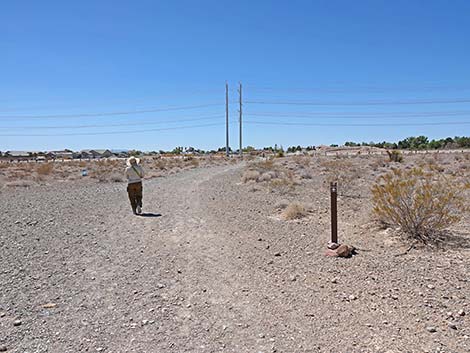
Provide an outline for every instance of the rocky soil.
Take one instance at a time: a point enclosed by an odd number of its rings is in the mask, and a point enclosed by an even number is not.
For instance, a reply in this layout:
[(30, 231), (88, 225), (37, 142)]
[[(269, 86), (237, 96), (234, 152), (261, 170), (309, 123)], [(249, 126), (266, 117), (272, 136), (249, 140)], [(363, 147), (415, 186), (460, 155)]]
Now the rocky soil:
[[(349, 259), (324, 257), (329, 235), (329, 195), (321, 169), (313, 170), (300, 182), (286, 190), (252, 182), (242, 183), (243, 164), (196, 169), (144, 182), (144, 216), (132, 215), (123, 183), (105, 183), (85, 184), (65, 183), (27, 188), (4, 188), (0, 193), (0, 352), (289, 352), (470, 352), (470, 237), (464, 233), (469, 223), (459, 224), (460, 233), (441, 249), (411, 249), (389, 231), (377, 228), (371, 219), (367, 179), (355, 183), (354, 195), (339, 196), (339, 241), (356, 246), (359, 254)], [(280, 204), (293, 201), (308, 204), (308, 215), (302, 219), (287, 221), (280, 218)]]

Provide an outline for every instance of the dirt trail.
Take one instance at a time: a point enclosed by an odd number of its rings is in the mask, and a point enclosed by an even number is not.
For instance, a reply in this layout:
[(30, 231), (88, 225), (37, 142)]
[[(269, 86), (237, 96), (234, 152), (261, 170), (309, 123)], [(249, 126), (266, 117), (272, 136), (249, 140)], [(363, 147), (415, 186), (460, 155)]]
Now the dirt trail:
[[(132, 216), (123, 184), (76, 186), (65, 184), (54, 187), (2, 192), (0, 287), (0, 343), (13, 352), (377, 352), (435, 352), (438, 346), (441, 352), (465, 352), (468, 346), (468, 315), (459, 319), (459, 330), (448, 330), (444, 312), (468, 308), (466, 301), (470, 300), (468, 251), (447, 256), (411, 253), (403, 258), (387, 256), (391, 249), (378, 238), (370, 237), (366, 243), (359, 228), (363, 222), (357, 210), (343, 216), (340, 227), (353, 229), (348, 236), (357, 246), (376, 249), (349, 260), (328, 259), (323, 256), (328, 230), (327, 197), (311, 186), (296, 195), (315, 200), (315, 219), (301, 222), (281, 222), (272, 218), (274, 201), (280, 196), (263, 191), (249, 192), (246, 185), (239, 185), (241, 165), (192, 170), (173, 176), (147, 181), (144, 186), (144, 217)], [(429, 333), (425, 328), (430, 325), (437, 326), (437, 333)], [(21, 319), (21, 325), (13, 326), (14, 319)]]

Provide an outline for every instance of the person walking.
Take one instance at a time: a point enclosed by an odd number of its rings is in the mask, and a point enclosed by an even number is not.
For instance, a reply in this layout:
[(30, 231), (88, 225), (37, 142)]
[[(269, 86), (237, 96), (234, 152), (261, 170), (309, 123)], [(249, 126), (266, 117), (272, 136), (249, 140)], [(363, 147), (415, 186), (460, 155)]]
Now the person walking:
[(144, 171), (140, 164), (140, 160), (132, 156), (126, 161), (127, 167), (125, 171), (128, 182), (127, 190), (132, 209), (134, 214), (142, 214), (142, 196), (143, 198), (142, 189), (143, 191), (142, 183), (142, 179), (144, 176)]

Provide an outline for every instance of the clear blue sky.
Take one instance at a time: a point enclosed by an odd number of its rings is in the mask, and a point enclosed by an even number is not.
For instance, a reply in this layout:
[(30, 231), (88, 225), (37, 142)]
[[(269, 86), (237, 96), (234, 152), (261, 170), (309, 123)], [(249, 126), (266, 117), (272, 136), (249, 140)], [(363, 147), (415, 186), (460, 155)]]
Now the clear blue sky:
[[(237, 107), (236, 85), (242, 81), (244, 101), (244, 144), (260, 147), (270, 145), (313, 145), (359, 141), (397, 140), (412, 135), (425, 134), (432, 138), (470, 134), (470, 116), (470, 44), (470, 0), (388, 1), (384, 0), (264, 1), (135, 1), (104, 0), (98, 1), (31, 1), (17, 0), (0, 3), (0, 121), (0, 150), (29, 149), (136, 148), (146, 150), (170, 149), (178, 145), (210, 149), (225, 145), (224, 116), (225, 80), (230, 86), (231, 147), (238, 148)], [(130, 114), (72, 117), (78, 115), (200, 106), (195, 108)], [(108, 135), (77, 135), (77, 134), (121, 132)], [(453, 125), (424, 125), (443, 122), (458, 122)], [(212, 125), (203, 127), (179, 129), (196, 125)], [(4, 135), (54, 135), (50, 136), (8, 136)], [(273, 123), (278, 125), (260, 125), (252, 122)], [(315, 103), (309, 105), (272, 103)]]

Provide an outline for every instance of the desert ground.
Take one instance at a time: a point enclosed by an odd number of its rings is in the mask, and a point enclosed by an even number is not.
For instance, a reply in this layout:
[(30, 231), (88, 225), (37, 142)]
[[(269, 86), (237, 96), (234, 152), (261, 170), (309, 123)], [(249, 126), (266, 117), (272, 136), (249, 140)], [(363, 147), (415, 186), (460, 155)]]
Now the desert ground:
[[(134, 217), (129, 206), (120, 162), (89, 167), (92, 172), (86, 179), (79, 175), (82, 164), (65, 171), (62, 167), (21, 167), (12, 172), (10, 165), (0, 168), (3, 183), (0, 192), (0, 351), (13, 352), (332, 352), (429, 352), (470, 353), (470, 218), (467, 213), (453, 226), (445, 239), (435, 244), (411, 246), (397, 228), (380, 226), (373, 216), (370, 189), (376, 178), (394, 168), (410, 168), (417, 165), (433, 165), (436, 171), (468, 186), (470, 172), (470, 153), (439, 155), (406, 155), (402, 163), (388, 161), (386, 156), (283, 157), (268, 161), (260, 160), (229, 161), (213, 163), (188, 162), (171, 168), (147, 164), (149, 176), (144, 182), (144, 215)], [(338, 180), (339, 241), (357, 247), (357, 254), (350, 258), (325, 257), (326, 246), (330, 238), (329, 183)], [(468, 187), (461, 190), (468, 201)]]

